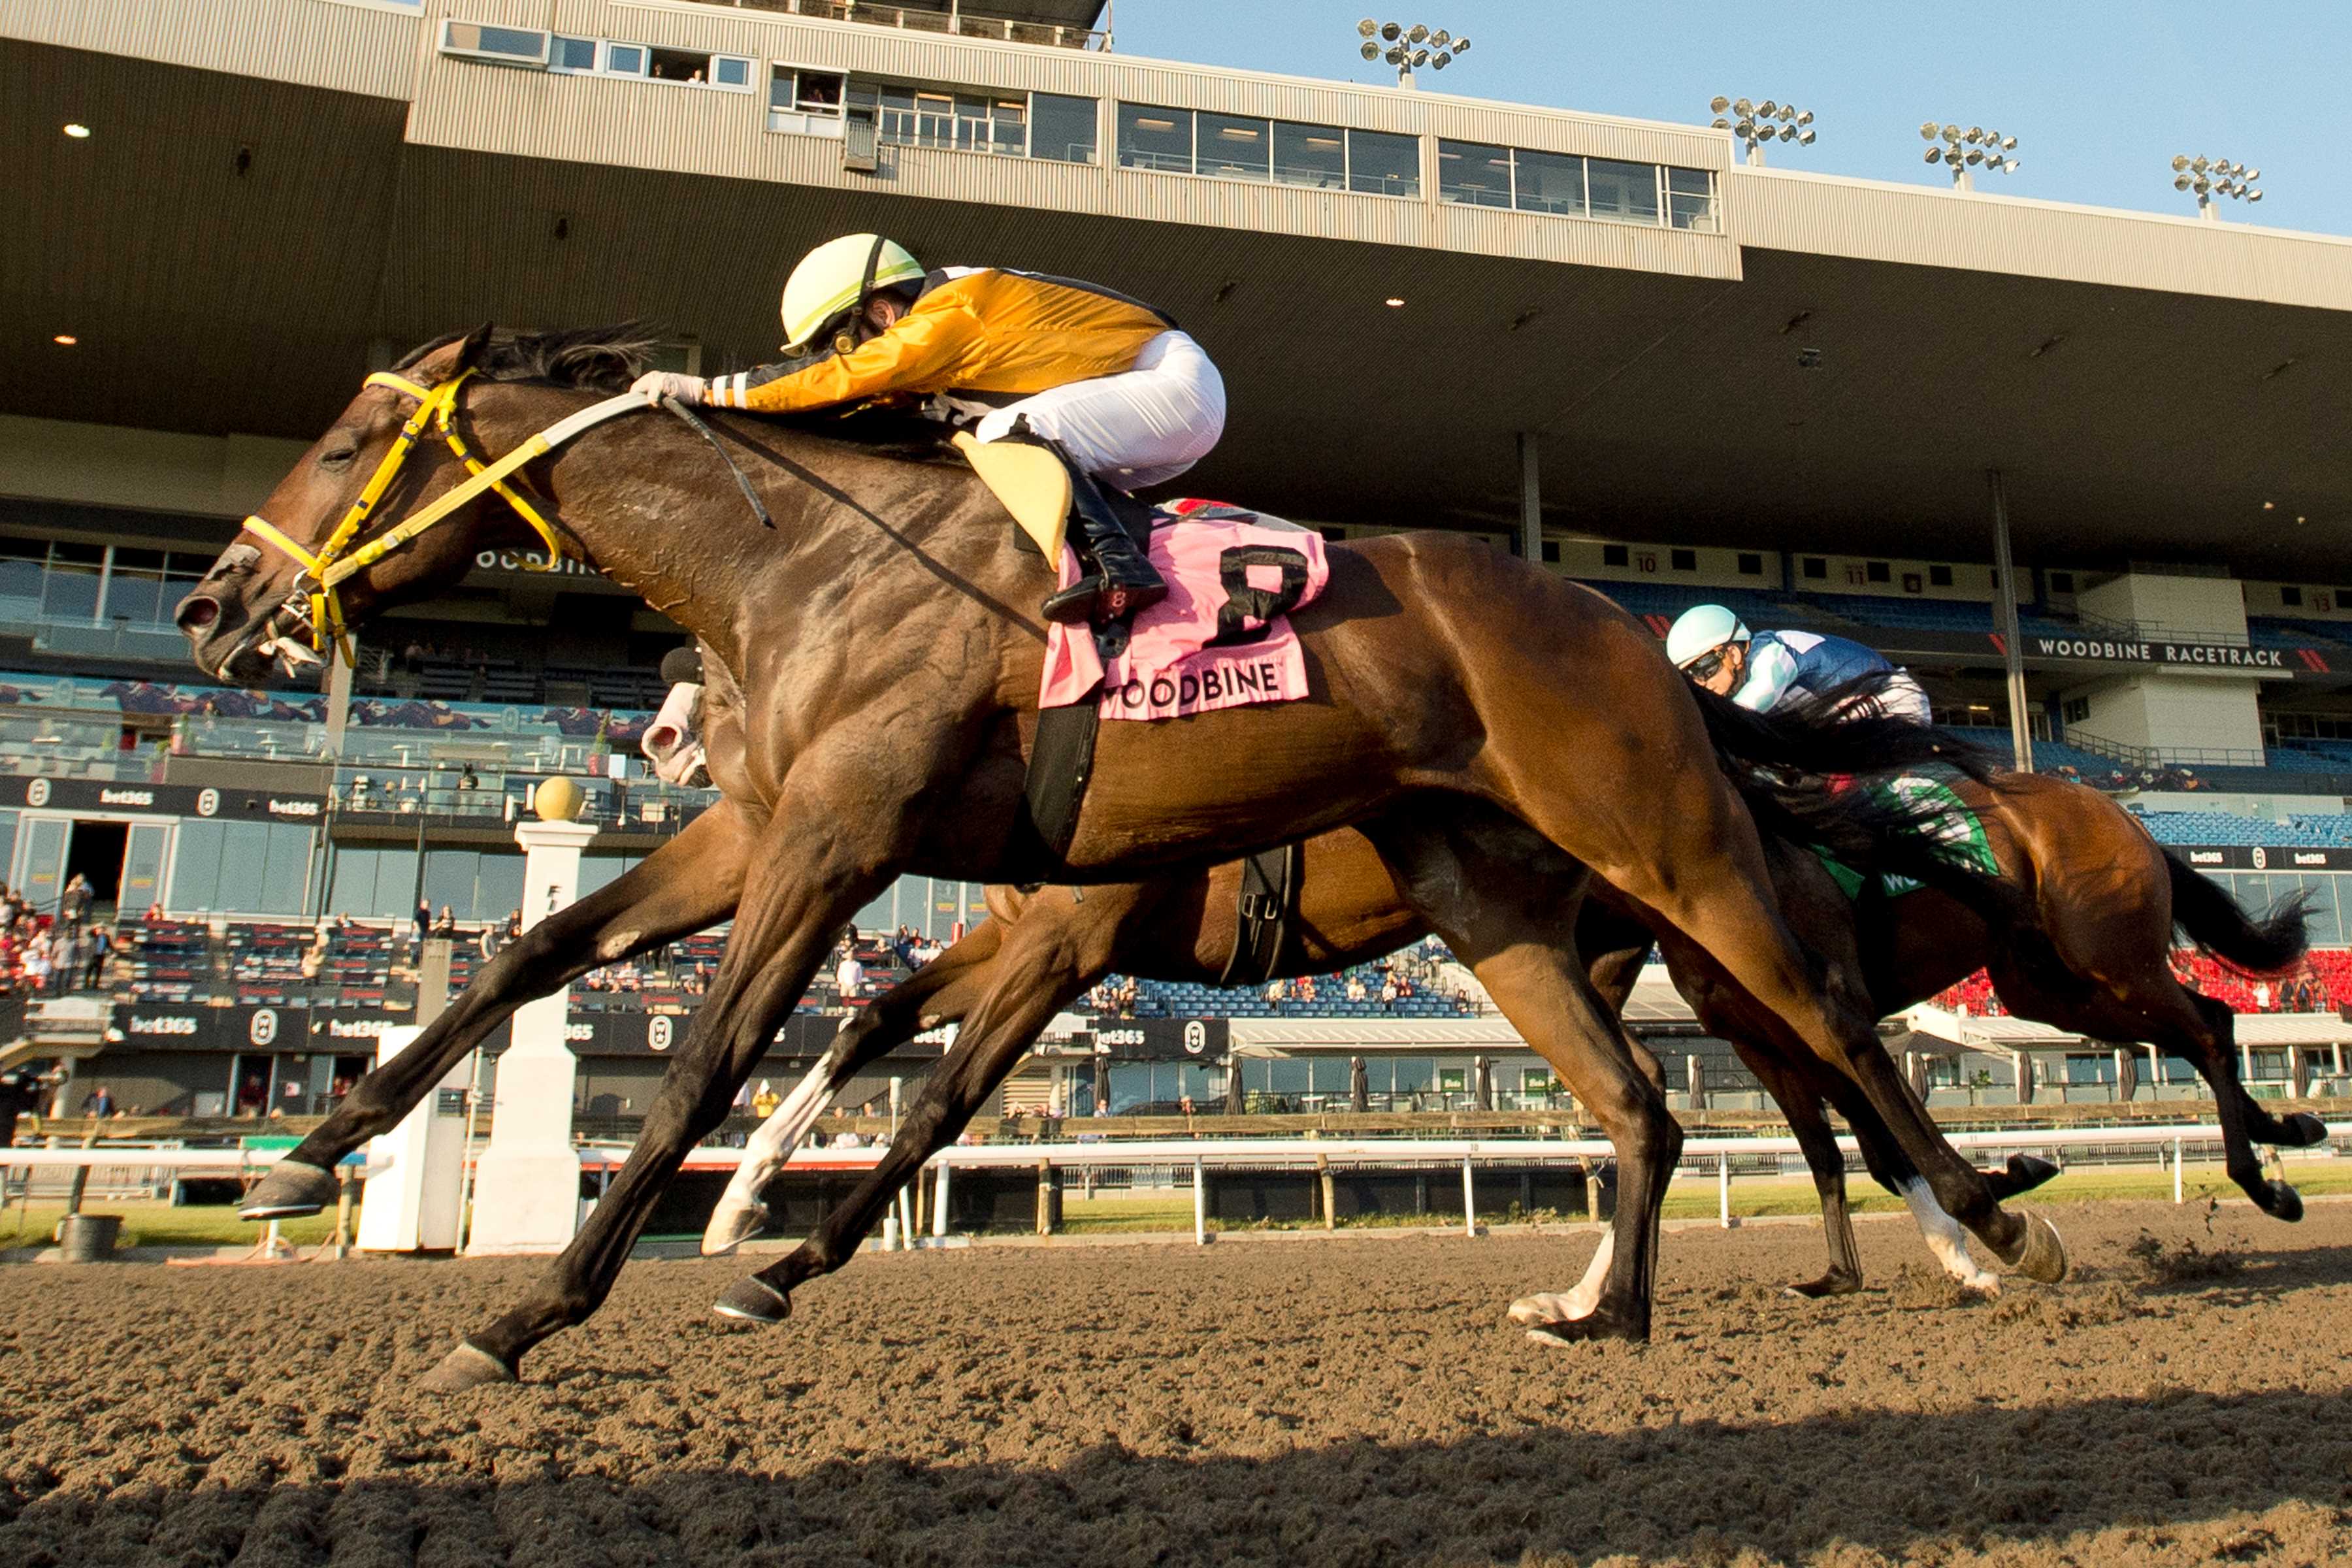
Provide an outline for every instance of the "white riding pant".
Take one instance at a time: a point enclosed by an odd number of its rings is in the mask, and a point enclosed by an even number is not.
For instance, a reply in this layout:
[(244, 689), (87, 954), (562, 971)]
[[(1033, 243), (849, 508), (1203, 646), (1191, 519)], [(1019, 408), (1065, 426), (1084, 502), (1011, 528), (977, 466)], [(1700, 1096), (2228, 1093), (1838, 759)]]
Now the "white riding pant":
[(1930, 704), (1927, 693), (1906, 671), (1896, 669), (1874, 698), (1860, 700), (1849, 705), (1849, 710), (1862, 710), (1910, 721), (1924, 725), (1931, 722)]
[(1058, 442), (1081, 469), (1122, 489), (1133, 490), (1175, 479), (1206, 455), (1221, 436), (1226, 409), (1223, 378), (1202, 347), (1186, 332), (1171, 329), (1146, 342), (1132, 367), (1124, 373), (1056, 386), (992, 411), (981, 419), (974, 433), (982, 442), (1002, 439), (1023, 415), (1035, 433)]

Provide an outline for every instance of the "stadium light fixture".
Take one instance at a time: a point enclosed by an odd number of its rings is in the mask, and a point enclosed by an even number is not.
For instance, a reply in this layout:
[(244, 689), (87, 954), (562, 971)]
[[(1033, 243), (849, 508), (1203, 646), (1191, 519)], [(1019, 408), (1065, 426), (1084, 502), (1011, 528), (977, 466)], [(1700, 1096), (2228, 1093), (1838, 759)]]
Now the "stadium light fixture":
[(1365, 17), (1356, 25), (1360, 40), (1359, 54), (1366, 60), (1383, 59), (1398, 69), (1398, 86), (1409, 89), (1415, 86), (1412, 73), (1418, 68), (1444, 69), (1454, 58), (1467, 50), (1470, 41), (1466, 37), (1456, 37), (1444, 28), (1433, 28), (1424, 24), (1407, 25)]
[(80, 122), (68, 122), (62, 128), (63, 132), (67, 137), (77, 140), (85, 140), (90, 138), (92, 132), (89, 126)]
[(1746, 146), (1747, 161), (1752, 167), (1764, 164), (1763, 146), (1776, 141), (1809, 147), (1816, 139), (1811, 110), (1800, 109), (1791, 102), (1766, 99), (1759, 103), (1744, 97), (1734, 100), (1719, 94), (1708, 100), (1713, 129), (1729, 132)]
[(78, 344), (79, 340), (76, 335), (68, 333), (59, 333), (54, 335), (52, 340), (57, 345), (71, 347)]
[(2201, 218), (2219, 222), (2219, 210), (2215, 197), (2225, 197), (2258, 204), (2264, 193), (2252, 183), (2261, 178), (2261, 171), (2230, 160), (2177, 154), (2170, 161), (2175, 190), (2195, 194)]
[(1956, 190), (1973, 191), (1973, 174), (1979, 166), (1987, 173), (2012, 174), (2020, 165), (2020, 160), (2011, 155), (2018, 144), (2017, 137), (1975, 125), (1964, 130), (1956, 123), (1938, 124), (1932, 121), (1921, 123), (1920, 135), (1928, 144), (1925, 153), (1926, 163), (1948, 167)]

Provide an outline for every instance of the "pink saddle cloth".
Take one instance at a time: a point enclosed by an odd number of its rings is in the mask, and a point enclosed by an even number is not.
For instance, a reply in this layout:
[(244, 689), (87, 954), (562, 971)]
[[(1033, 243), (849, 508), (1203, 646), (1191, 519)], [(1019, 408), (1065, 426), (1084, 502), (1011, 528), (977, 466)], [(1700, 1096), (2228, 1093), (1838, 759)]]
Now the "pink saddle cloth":
[[(1061, 708), (1096, 698), (1103, 719), (1159, 720), (1247, 705), (1301, 700), (1309, 694), (1305, 660), (1287, 613), (1309, 602), (1328, 584), (1329, 568), (1322, 537), (1312, 530), (1264, 526), (1258, 514), (1214, 502), (1186, 500), (1164, 507), (1173, 519), (1153, 528), (1150, 557), (1169, 583), (1168, 597), (1134, 617), (1128, 647), (1106, 662), (1087, 626), (1051, 626), (1039, 706)], [(1080, 575), (1076, 554), (1066, 547), (1060, 581), (1066, 587)]]

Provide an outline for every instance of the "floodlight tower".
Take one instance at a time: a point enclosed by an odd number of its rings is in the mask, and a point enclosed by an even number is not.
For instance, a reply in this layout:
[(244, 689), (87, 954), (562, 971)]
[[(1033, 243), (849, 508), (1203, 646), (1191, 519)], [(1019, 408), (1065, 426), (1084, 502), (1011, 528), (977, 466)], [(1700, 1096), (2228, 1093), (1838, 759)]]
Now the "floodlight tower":
[(1718, 94), (1710, 100), (1709, 108), (1715, 117), (1711, 128), (1730, 132), (1744, 143), (1749, 166), (1764, 165), (1763, 146), (1776, 140), (1809, 147), (1817, 138), (1812, 128), (1813, 111), (1769, 99), (1758, 103), (1745, 97), (1735, 100)]
[(2201, 217), (2209, 221), (2220, 221), (2214, 196), (2227, 196), (2254, 204), (2262, 200), (2264, 193), (2251, 184), (2262, 176), (2259, 169), (2250, 170), (2244, 163), (2199, 156), (2175, 155), (2170, 162), (2176, 190), (2195, 193)]
[(2013, 174), (2020, 165), (2020, 160), (2009, 155), (2018, 145), (2015, 136), (2005, 136), (1999, 131), (1971, 125), (1964, 132), (1957, 123), (1938, 124), (1932, 121), (1921, 123), (1920, 133), (1928, 145), (1924, 161), (1931, 165), (1941, 163), (1948, 167), (1956, 190), (1974, 191), (1973, 174), (1979, 165), (1988, 173)]
[(1359, 21), (1360, 54), (1366, 61), (1384, 59), (1397, 68), (1399, 88), (1414, 89), (1413, 69), (1425, 65), (1433, 69), (1442, 69), (1470, 47), (1467, 37), (1454, 37), (1443, 28), (1433, 29), (1419, 23), (1408, 26), (1392, 21), (1379, 22), (1368, 17)]

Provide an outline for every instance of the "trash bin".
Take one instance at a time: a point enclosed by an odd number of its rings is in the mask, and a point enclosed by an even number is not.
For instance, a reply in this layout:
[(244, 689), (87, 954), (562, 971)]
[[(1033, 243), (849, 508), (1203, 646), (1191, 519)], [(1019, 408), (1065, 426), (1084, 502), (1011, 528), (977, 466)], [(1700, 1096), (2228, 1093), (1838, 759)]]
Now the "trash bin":
[(103, 1262), (110, 1259), (117, 1245), (121, 1221), (121, 1215), (81, 1213), (68, 1215), (61, 1225), (60, 1242), (63, 1261), (70, 1263)]

